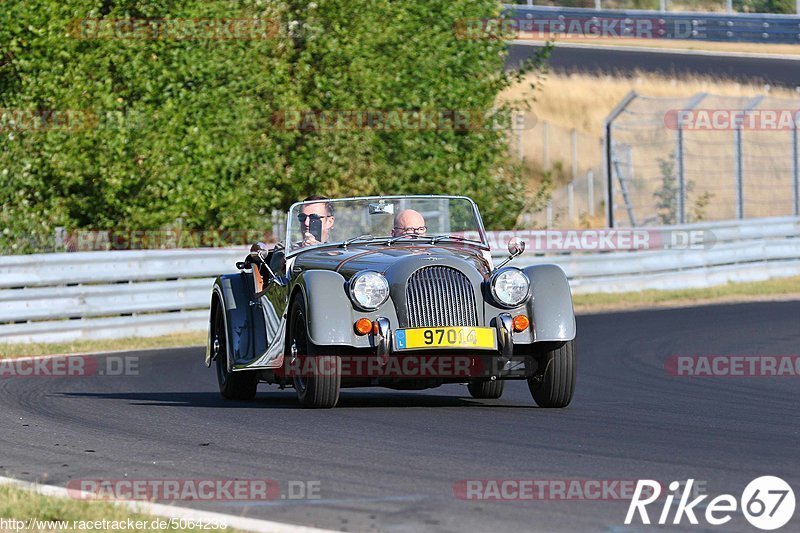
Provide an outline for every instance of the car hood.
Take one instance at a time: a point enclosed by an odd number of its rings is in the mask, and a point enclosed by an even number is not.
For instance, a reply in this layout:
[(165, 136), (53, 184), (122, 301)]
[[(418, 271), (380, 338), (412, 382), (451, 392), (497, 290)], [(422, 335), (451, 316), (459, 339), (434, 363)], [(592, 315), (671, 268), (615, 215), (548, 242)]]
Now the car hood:
[(479, 272), (485, 280), (490, 274), (490, 268), (479, 248), (466, 245), (447, 244), (443, 245), (414, 244), (394, 245), (376, 244), (351, 246), (346, 249), (324, 247), (303, 252), (297, 255), (293, 268), (296, 273), (298, 269), (304, 270), (317, 269), (338, 271), (346, 280), (361, 270), (373, 270), (384, 273), (391, 267), (401, 262), (419, 264), (419, 268), (439, 261), (443, 264), (460, 267), (466, 267), (465, 262)]

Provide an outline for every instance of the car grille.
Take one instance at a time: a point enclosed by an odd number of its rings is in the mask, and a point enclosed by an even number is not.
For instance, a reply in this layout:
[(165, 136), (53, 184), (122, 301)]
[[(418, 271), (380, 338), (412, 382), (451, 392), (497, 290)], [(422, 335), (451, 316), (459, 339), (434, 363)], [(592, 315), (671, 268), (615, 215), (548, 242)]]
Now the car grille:
[(406, 299), (408, 314), (408, 327), (463, 326), (477, 326), (475, 295), (471, 282), (464, 274), (454, 268), (442, 266), (431, 266), (422, 268), (413, 273), (409, 279), (406, 291)]

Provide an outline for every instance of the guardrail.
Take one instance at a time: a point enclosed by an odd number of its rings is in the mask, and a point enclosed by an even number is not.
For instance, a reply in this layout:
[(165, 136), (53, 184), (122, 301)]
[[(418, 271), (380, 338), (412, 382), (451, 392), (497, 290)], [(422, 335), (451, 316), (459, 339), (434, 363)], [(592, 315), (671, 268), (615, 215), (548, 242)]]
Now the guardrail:
[[(0, 342), (51, 342), (87, 339), (153, 336), (182, 331), (204, 331), (207, 327), (210, 292), (214, 277), (222, 273), (235, 272), (235, 262), (245, 256), (247, 247), (232, 249), (210, 249), (88, 252), (0, 257)], [(780, 217), (653, 228), (648, 231), (685, 235), (701, 231), (708, 246), (701, 249), (673, 249), (584, 253), (539, 254), (532, 248), (512, 264), (519, 266), (540, 263), (556, 263), (567, 273), (574, 293), (619, 292), (653, 289), (674, 289), (706, 287), (736, 281), (753, 281), (800, 275), (800, 217)], [(496, 257), (504, 257), (506, 242), (512, 237), (531, 238), (531, 231), (499, 231), (489, 233)]]
[[(586, 28), (597, 27), (602, 34), (603, 23), (617, 25), (610, 28), (617, 32), (611, 37), (650, 37), (654, 39), (680, 39), (727, 42), (760, 42), (792, 44), (800, 43), (800, 16), (779, 14), (742, 14), (683, 12), (665, 12), (653, 10), (600, 10), (585, 8), (570, 8), (505, 4), (505, 9), (519, 25), (519, 29), (524, 30), (526, 26), (533, 28), (558, 28), (557, 22), (563, 23), (561, 33), (568, 32), (574, 35), (577, 30), (586, 32)], [(530, 21), (548, 22), (543, 26), (536, 26)], [(642, 31), (650, 31), (643, 35), (637, 35)], [(640, 26), (645, 22), (650, 24), (646, 27)]]

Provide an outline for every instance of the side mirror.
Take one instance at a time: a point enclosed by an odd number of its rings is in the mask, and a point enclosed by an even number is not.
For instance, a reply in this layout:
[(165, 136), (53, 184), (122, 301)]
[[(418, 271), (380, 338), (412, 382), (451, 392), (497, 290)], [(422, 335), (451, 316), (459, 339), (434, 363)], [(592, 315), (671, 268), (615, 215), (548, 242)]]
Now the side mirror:
[(521, 240), (516, 238), (512, 238), (508, 243), (509, 258), (507, 258), (494, 268), (498, 270), (504, 266), (513, 259), (523, 253), (526, 247), (526, 243)]
[(267, 286), (271, 283), (276, 283), (280, 286), (286, 286), (286, 280), (276, 275), (269, 265), (269, 254), (272, 252), (264, 242), (256, 242), (251, 246), (249, 255), (245, 263), (242, 263), (242, 266), (247, 266), (246, 262), (250, 262), (251, 268), (258, 269), (262, 267), (266, 270), (268, 275), (267, 277), (265, 286)]
[(250, 251), (251, 254), (260, 252), (265, 253), (269, 251), (268, 246), (264, 243), (259, 241), (255, 243), (251, 246)]
[(508, 241), (508, 249), (510, 256), (515, 257), (521, 255), (524, 251), (526, 247), (526, 242), (515, 237)]

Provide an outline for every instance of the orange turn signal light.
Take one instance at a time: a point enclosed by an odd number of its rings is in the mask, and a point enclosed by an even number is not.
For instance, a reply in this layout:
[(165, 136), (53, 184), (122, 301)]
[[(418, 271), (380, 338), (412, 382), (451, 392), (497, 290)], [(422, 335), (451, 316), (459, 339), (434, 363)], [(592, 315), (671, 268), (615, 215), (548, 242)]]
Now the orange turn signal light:
[(362, 336), (367, 334), (371, 332), (373, 327), (372, 321), (366, 318), (361, 318), (356, 321), (354, 325), (354, 329), (357, 334)]
[(513, 327), (515, 332), (521, 332), (529, 328), (530, 322), (527, 316), (523, 315), (519, 315), (513, 318)]

